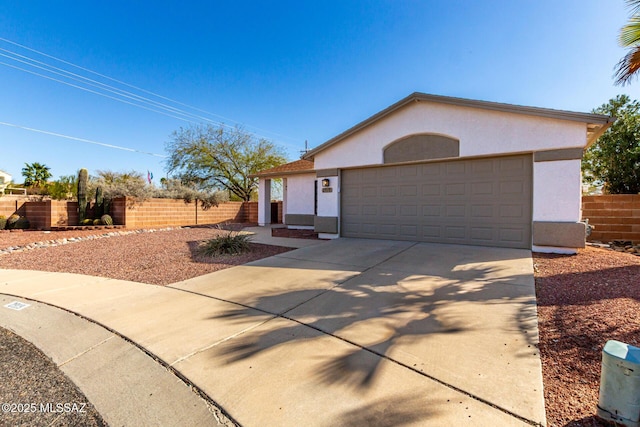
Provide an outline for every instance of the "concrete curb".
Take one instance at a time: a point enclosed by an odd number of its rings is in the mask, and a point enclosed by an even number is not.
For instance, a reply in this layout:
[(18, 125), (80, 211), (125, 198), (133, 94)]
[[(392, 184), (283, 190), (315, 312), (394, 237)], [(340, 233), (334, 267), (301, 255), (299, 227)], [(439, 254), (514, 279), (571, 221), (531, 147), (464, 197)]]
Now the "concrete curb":
[[(53, 361), (82, 391), (109, 425), (128, 426), (153, 425), (208, 426), (236, 426), (217, 406), (202, 398), (201, 392), (177, 376), (174, 370), (165, 366), (135, 345), (113, 332), (89, 320), (59, 308), (43, 303), (0, 293), (0, 326), (10, 330), (31, 342)], [(30, 305), (19, 311), (10, 309), (4, 306), (15, 301)]]

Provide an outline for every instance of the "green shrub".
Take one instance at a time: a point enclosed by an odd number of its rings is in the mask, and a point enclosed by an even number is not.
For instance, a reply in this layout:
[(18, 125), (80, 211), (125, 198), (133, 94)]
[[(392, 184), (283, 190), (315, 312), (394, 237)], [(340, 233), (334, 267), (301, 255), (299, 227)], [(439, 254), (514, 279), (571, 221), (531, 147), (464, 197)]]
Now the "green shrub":
[(101, 219), (94, 219), (93, 221), (93, 225), (102, 225), (102, 223)]
[(16, 214), (11, 214), (7, 219), (5, 228), (8, 229), (13, 229), (18, 220), (19, 220), (20, 216)]
[(5, 229), (26, 229), (30, 228), (30, 223), (27, 219), (16, 214), (13, 214), (6, 219)]
[(1, 230), (5, 229), (7, 221), (6, 217), (2, 215), (0, 215), (0, 230)]
[(113, 220), (111, 216), (107, 214), (103, 215), (102, 215), (100, 219), (101, 219), (102, 223), (109, 226), (113, 225)]
[(88, 219), (84, 219), (81, 224), (82, 225), (86, 226), (87, 225), (93, 225), (93, 221), (94, 220), (86, 218)]
[(27, 218), (23, 217), (19, 217), (19, 218), (15, 223), (13, 226), (14, 229), (29, 229), (30, 227), (30, 222)]
[(201, 248), (201, 252), (205, 255), (210, 256), (223, 255), (228, 254), (232, 255), (239, 254), (249, 251), (250, 245), (251, 235), (245, 234), (235, 234), (231, 233), (211, 239), (204, 243)]

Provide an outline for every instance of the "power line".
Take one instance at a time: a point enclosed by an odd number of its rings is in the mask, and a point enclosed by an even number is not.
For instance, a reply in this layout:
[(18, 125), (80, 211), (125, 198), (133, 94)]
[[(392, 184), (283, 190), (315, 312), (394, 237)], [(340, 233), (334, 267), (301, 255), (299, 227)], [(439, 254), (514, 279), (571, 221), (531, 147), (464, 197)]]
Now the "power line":
[[(143, 97), (139, 95), (110, 86), (105, 84), (68, 71), (16, 53), (0, 48), (0, 51), (8, 52), (10, 55), (0, 53), (0, 56), (2, 56), (27, 65), (33, 67), (88, 85), (132, 100), (149, 104), (180, 114), (188, 115), (205, 120), (209, 120), (206, 118), (192, 115), (175, 108)], [(30, 72), (18, 67), (12, 67), (23, 71)], [(26, 59), (24, 60), (16, 58), (11, 55)], [(40, 73), (35, 75), (43, 77)], [(64, 82), (57, 80), (57, 82), (64, 83)], [(33, 64), (42, 64), (43, 66)]]
[[(83, 82), (95, 87), (95, 83), (107, 89), (103, 89), (113, 93), (115, 90), (120, 96), (124, 96), (128, 98), (134, 97), (141, 102), (150, 103), (157, 107), (170, 110), (175, 114), (180, 114), (206, 121), (216, 124), (229, 127), (223, 123), (206, 118), (175, 107), (170, 106), (124, 90), (119, 88), (114, 87), (62, 69), (5, 49), (0, 49), (1, 50), (36, 63), (38, 63), (76, 77), (70, 77), (65, 75), (64, 77), (78, 81), (77, 78), (94, 83), (94, 84)], [(238, 121), (192, 106), (133, 85), (86, 68), (18, 43), (12, 41), (5, 38), (0, 37), (0, 40), (10, 44), (65, 64), (75, 68), (153, 96), (193, 110), (236, 123), (238, 125), (242, 125)], [(257, 127), (248, 125), (248, 127), (292, 140), (297, 139)], [(93, 91), (57, 80), (49, 78), (50, 79), (80, 89), (99, 94)], [(42, 68), (11, 57), (13, 60), (22, 62), (34, 67)], [(163, 114), (161, 112), (140, 106), (142, 108)], [(21, 68), (13, 66), (13, 68), (23, 71), (30, 72)], [(47, 78), (40, 74), (32, 72), (31, 74)], [(179, 118), (174, 116), (169, 116), (186, 121), (190, 121), (183, 118)], [(45, 70), (57, 74), (61, 74), (50, 70)], [(130, 105), (139, 106), (138, 104), (129, 103)], [(267, 137), (253, 133), (256, 136)], [(4, 62), (0, 64), (10, 66)], [(109, 98), (119, 100), (112, 97), (106, 96)]]
[(0, 125), (17, 128), (38, 133), (54, 136), (87, 143), (120, 150), (139, 153), (148, 155), (156, 157), (165, 158), (169, 156), (160, 154), (143, 151), (131, 148), (114, 145), (91, 140), (62, 134), (28, 127), (23, 126), (15, 124), (4, 122), (0, 122)]
[[(131, 100), (135, 102), (141, 102), (173, 113), (214, 123), (226, 127), (231, 127), (223, 123), (213, 121), (205, 117), (193, 114), (185, 111), (141, 96), (97, 81), (33, 59), (2, 48), (0, 50), (16, 56), (20, 58), (25, 58), (26, 60), (16, 58), (12, 56), (2, 53), (0, 55), (13, 60), (77, 82), (88, 85)], [(2, 64), (42, 77), (49, 78), (41, 74), (28, 71), (22, 68), (2, 63)], [(87, 89), (55, 79), (54, 81), (69, 85), (82, 90), (87, 90)], [(92, 93), (102, 95), (94, 91), (89, 91)], [(111, 97), (111, 99), (120, 100), (115, 98)], [(33, 64), (42, 64), (43, 66)], [(189, 120), (181, 119), (189, 122)]]
[(0, 65), (4, 65), (12, 68), (50, 80), (64, 84), (68, 86), (76, 88), (82, 90), (117, 101), (144, 109), (150, 111), (157, 113), (180, 120), (190, 122), (182, 117), (175, 116), (162, 111), (155, 110), (151, 108), (121, 99), (80, 86), (61, 80), (32, 71), (13, 65), (5, 63), (0, 61)]

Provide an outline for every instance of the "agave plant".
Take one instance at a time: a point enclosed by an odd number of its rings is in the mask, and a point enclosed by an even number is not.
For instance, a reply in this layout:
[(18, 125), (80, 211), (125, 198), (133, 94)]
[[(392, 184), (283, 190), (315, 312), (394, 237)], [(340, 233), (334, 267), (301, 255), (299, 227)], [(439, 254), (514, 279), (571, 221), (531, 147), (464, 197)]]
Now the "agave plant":
[(228, 234), (216, 237), (205, 242), (201, 247), (201, 253), (208, 256), (227, 255), (234, 255), (243, 253), (249, 251), (250, 247), (251, 236), (247, 234), (241, 234), (229, 232)]

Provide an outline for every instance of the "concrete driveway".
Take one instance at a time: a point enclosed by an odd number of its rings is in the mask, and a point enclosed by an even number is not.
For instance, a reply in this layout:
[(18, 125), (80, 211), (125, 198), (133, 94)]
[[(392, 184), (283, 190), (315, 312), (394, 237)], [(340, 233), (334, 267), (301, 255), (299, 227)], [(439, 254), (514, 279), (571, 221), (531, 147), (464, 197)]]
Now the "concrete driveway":
[(235, 421), (246, 426), (475, 425), (528, 425), (545, 422), (531, 252), (522, 250), (375, 240), (337, 239), (164, 287), (78, 276), (41, 273), (38, 280), (26, 276), (27, 272), (10, 271), (1, 282), (0, 293), (23, 296), (66, 308), (94, 320), (136, 342), (182, 374), (217, 402)]

